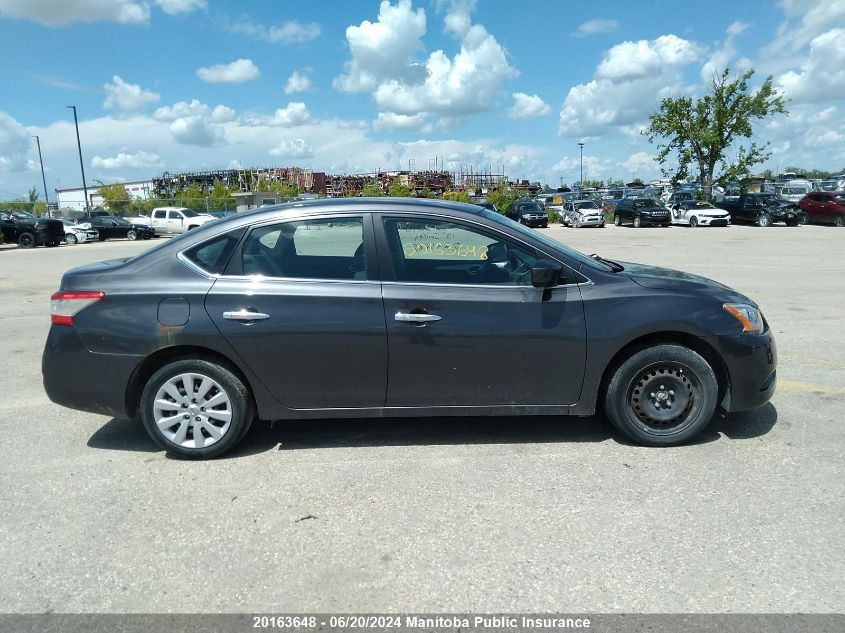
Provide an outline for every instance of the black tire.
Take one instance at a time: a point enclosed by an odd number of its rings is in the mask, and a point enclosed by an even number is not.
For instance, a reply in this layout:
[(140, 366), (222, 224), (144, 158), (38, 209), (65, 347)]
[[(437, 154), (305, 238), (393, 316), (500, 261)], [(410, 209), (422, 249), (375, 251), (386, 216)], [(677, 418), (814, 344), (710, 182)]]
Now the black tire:
[(68, 245), (74, 245), (78, 244), (78, 239), (75, 234), (71, 233), (70, 233), (65, 236), (65, 240)]
[(801, 225), (805, 225), (809, 223), (809, 217), (807, 213), (802, 211), (798, 215), (798, 223)]
[(615, 226), (621, 226), (622, 222), (621, 217), (615, 214), (614, 215), (613, 221)]
[(845, 227), (845, 215), (837, 215), (834, 221), (834, 226), (839, 227)]
[(36, 237), (31, 233), (25, 232), (19, 235), (18, 240), (18, 244), (20, 248), (28, 249), (33, 247), (37, 245)]
[(642, 227), (642, 223), (641, 218), (639, 215), (635, 215), (633, 219), (633, 227), (636, 228), (640, 228)]
[(617, 368), (608, 385), (605, 395), (605, 411), (612, 424), (620, 431), (639, 444), (654, 446), (672, 446), (682, 444), (703, 430), (711, 422), (718, 403), (718, 384), (713, 370), (704, 358), (691, 349), (676, 344), (664, 344), (644, 349), (632, 355)]
[(773, 226), (773, 221), (771, 215), (768, 213), (762, 213), (758, 216), (758, 220), (757, 222), (759, 226), (765, 228)]
[(105, 242), (107, 238), (102, 236), (98, 238), (100, 242)]
[(795, 227), (799, 226), (800, 222), (800, 221), (796, 219), (797, 220), (789, 220), (785, 221), (786, 226), (791, 227)]
[(689, 221), (689, 225), (690, 227), (695, 228), (699, 226), (699, 224), (698, 220), (696, 216), (692, 216)]
[(131, 241), (134, 241), (138, 239), (138, 232), (133, 229), (131, 229), (127, 231), (126, 238)]
[[(207, 459), (216, 457), (228, 451), (238, 444), (249, 429), (255, 417), (255, 411), (250, 391), (241, 379), (227, 367), (218, 363), (200, 359), (187, 359), (173, 362), (156, 371), (147, 382), (141, 396), (140, 409), (143, 426), (152, 439), (169, 454), (189, 459)], [(157, 392), (169, 380), (186, 373), (201, 374), (217, 382), (228, 397), (231, 404), (231, 418), (227, 429), (220, 439), (202, 448), (189, 448), (176, 443), (167, 437), (155, 422), (153, 408)], [(173, 427), (182, 422), (183, 416), (177, 411)], [(191, 435), (195, 429), (192, 422), (188, 422)]]

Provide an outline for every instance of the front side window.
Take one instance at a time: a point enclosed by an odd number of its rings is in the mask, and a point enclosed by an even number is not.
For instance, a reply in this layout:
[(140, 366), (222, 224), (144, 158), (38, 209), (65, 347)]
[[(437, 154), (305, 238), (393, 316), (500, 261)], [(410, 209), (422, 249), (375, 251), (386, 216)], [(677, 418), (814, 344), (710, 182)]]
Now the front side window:
[(363, 238), (363, 219), (359, 217), (344, 217), (284, 222), (255, 228), (245, 240), (242, 252), (242, 269), (245, 276), (257, 275), (269, 277), (317, 279), (332, 280), (367, 280)]
[(384, 225), (390, 250), (396, 281), (416, 283), (487, 285), (531, 285), (530, 270), (538, 258), (531, 249), (517, 245), (498, 236), (470, 226), (436, 219), (384, 218)]
[(169, 211), (168, 214), (168, 218), (171, 219), (177, 219), (175, 220), (181, 219), (184, 217), (181, 212), (177, 211)]

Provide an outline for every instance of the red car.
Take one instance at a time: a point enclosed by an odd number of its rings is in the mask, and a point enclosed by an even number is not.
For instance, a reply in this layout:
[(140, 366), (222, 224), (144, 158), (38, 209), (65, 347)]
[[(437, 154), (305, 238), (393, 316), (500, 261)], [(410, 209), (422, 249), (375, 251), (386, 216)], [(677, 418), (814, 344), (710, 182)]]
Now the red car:
[(833, 224), (838, 227), (845, 227), (845, 191), (831, 192), (822, 191), (810, 193), (800, 200), (799, 205), (806, 213), (810, 223), (814, 223)]

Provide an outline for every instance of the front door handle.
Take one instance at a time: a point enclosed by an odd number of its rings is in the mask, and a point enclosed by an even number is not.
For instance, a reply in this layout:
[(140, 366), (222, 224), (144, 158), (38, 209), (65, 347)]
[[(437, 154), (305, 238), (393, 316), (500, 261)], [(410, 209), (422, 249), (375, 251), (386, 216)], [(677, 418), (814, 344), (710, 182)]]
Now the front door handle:
[(257, 312), (252, 309), (243, 309), (236, 311), (228, 311), (223, 313), (223, 318), (227, 320), (232, 320), (246, 322), (251, 322), (261, 320), (265, 320), (270, 318), (269, 314)]
[(410, 313), (397, 312), (394, 317), (397, 322), (421, 323), (433, 322), (441, 320), (441, 317), (437, 315), (424, 313)]

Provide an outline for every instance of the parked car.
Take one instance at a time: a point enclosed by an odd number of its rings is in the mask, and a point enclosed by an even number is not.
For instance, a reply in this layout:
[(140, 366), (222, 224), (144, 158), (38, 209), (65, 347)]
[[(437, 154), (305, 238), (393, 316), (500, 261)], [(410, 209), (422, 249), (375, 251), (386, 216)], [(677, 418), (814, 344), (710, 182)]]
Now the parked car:
[(140, 239), (149, 239), (155, 236), (154, 232), (149, 226), (133, 223), (126, 219), (114, 216), (97, 216), (90, 219), (91, 226), (99, 231), (99, 238), (101, 242), (107, 239), (124, 238), (132, 241)]
[(512, 204), (508, 216), (510, 219), (530, 227), (548, 227), (548, 215), (545, 209), (537, 203), (532, 201), (518, 200)]
[(717, 206), (728, 211), (733, 222), (741, 222), (757, 224), (762, 227), (768, 227), (777, 222), (783, 222), (789, 226), (795, 226), (807, 220), (806, 216), (797, 204), (782, 198), (774, 193), (749, 193), (734, 197), (727, 197)]
[(561, 223), (569, 227), (578, 228), (586, 226), (597, 226), (603, 228), (605, 225), (605, 219), (603, 210), (595, 201), (591, 200), (569, 202), (564, 204), (563, 211), (561, 215)]
[(48, 218), (38, 217), (29, 212), (12, 209), (0, 210), (0, 231), (4, 236), (4, 240), (10, 244), (16, 243), (22, 248), (30, 248), (40, 245), (52, 247), (58, 246), (65, 238), (64, 226), (60, 220)]
[(828, 224), (832, 224), (838, 227), (845, 227), (845, 191), (837, 191), (833, 192), (823, 191), (810, 193), (799, 202), (799, 206), (807, 214), (808, 222), (813, 223)]
[(66, 272), (51, 302), (51, 326), (42, 359), (44, 389), (54, 403), (86, 411), (139, 420), (152, 438), (168, 452), (190, 458), (208, 458), (224, 453), (238, 443), (255, 419), (472, 415), (591, 415), (602, 409), (619, 430), (640, 444), (662, 446), (684, 443), (705, 429), (718, 409), (736, 411), (762, 406), (775, 390), (776, 348), (770, 327), (753, 300), (721, 284), (682, 272), (584, 255), (550, 238), (479, 206), (430, 200), (350, 198), (293, 203), (233, 216), (199, 228), (129, 259), (92, 264)]
[(64, 241), (69, 245), (73, 245), (81, 243), (90, 242), (99, 240), (99, 232), (88, 223), (74, 224), (71, 220), (61, 220), (64, 227), (65, 237)]
[(184, 207), (159, 207), (153, 209), (150, 217), (149, 226), (154, 230), (156, 235), (177, 235), (199, 227), (208, 222), (214, 221), (216, 218), (209, 214), (202, 214)]
[(787, 182), (775, 183), (775, 192), (782, 198), (796, 203), (813, 190), (812, 184), (805, 179), (793, 179)]
[(670, 225), (670, 212), (657, 200), (649, 198), (624, 198), (618, 202), (614, 210), (614, 225), (619, 226), (629, 221), (636, 228), (649, 225), (654, 225), (666, 227)]
[(729, 212), (723, 209), (719, 209), (709, 202), (696, 200), (689, 200), (675, 203), (670, 211), (672, 224), (685, 225), (692, 227), (705, 226), (730, 226), (730, 216)]

